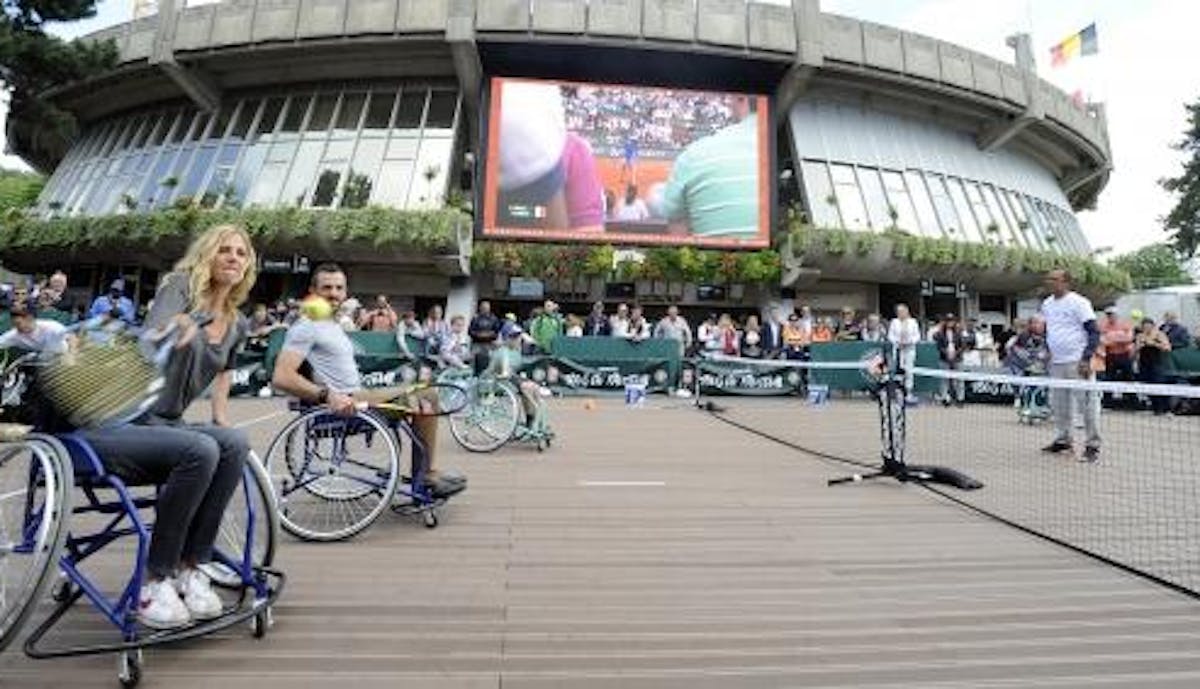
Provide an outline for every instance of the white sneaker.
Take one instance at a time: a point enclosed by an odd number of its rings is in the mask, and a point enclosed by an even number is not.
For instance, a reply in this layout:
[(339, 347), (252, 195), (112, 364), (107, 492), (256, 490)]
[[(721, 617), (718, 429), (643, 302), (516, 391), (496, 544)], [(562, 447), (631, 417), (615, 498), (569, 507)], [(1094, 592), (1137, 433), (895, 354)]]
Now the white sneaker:
[(214, 619), (222, 614), (223, 608), (221, 600), (212, 589), (210, 580), (204, 573), (194, 568), (182, 569), (176, 581), (176, 588), (184, 604), (193, 618), (200, 620)]
[(162, 579), (145, 584), (140, 591), (138, 609), (138, 619), (145, 626), (155, 629), (171, 629), (187, 625), (193, 620), (188, 609), (180, 599), (173, 581), (169, 579)]

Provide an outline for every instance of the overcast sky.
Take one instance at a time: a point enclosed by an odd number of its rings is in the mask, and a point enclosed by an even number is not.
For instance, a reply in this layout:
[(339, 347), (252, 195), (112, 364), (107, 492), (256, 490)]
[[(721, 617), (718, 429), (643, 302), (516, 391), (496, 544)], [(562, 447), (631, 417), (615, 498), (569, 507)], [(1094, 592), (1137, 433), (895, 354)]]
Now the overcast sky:
[[(1027, 0), (822, 0), (822, 10), (890, 25), (950, 41), (1010, 62), (1013, 58), (1003, 39), (1015, 30), (1032, 32), (1040, 75), (1069, 91), (1078, 88), (1107, 103), (1110, 135), (1115, 169), (1095, 211), (1078, 215), (1094, 247), (1112, 246), (1120, 252), (1163, 239), (1159, 220), (1172, 206), (1172, 198), (1157, 186), (1157, 179), (1178, 174), (1182, 158), (1168, 146), (1179, 139), (1186, 125), (1184, 104), (1200, 99), (1200, 72), (1193, 51), (1200, 20), (1200, 2), (1173, 0), (1057, 0), (1037, 3)], [(1100, 55), (1082, 58), (1069, 69), (1050, 69), (1049, 47), (1094, 21), (1097, 25)], [(129, 19), (132, 0), (101, 0), (97, 18), (55, 28), (55, 32), (68, 38)], [(18, 159), (4, 154), (0, 161), (4, 167), (25, 167)], [(791, 0), (765, 0), (778, 4), (789, 4)], [(0, 123), (6, 109), (0, 102)]]

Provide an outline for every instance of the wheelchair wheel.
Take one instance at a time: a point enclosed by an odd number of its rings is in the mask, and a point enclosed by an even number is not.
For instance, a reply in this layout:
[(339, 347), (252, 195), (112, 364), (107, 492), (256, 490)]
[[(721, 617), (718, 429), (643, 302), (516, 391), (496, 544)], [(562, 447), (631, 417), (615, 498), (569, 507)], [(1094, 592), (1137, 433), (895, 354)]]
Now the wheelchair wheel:
[(278, 505), (280, 524), (292, 536), (311, 541), (336, 541), (352, 537), (367, 527), (390, 506), (400, 478), (400, 448), (390, 427), (373, 413), (361, 412), (352, 417), (337, 417), (324, 409), (314, 409), (300, 415), (287, 424), (271, 444), (266, 457), (266, 468)]
[(22, 625), (36, 606), (56, 569), (55, 565), (67, 534), (67, 523), (71, 510), (70, 500), (73, 489), (73, 469), (68, 453), (58, 441), (46, 436), (32, 435), (19, 442), (0, 445), (0, 652), (16, 637)]
[(266, 470), (256, 453), (251, 451), (244, 470), (243, 481), (231, 500), (225, 512), (219, 529), (214, 560), (200, 567), (215, 584), (227, 588), (240, 588), (248, 583), (243, 575), (250, 575), (244, 565), (252, 567), (269, 567), (273, 564), (279, 529), (279, 514)]
[(463, 410), (449, 416), (451, 432), (456, 441), (465, 449), (472, 452), (485, 453), (494, 451), (508, 442), (516, 430), (521, 414), (521, 405), (518, 394), (511, 385), (499, 381), (483, 379), (475, 381), (468, 389), (468, 404)]

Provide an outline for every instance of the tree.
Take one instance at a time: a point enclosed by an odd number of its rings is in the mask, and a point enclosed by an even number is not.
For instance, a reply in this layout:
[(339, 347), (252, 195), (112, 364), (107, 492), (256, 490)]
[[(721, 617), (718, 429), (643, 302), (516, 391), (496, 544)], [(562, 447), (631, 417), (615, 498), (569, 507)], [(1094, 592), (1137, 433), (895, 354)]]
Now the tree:
[(1128, 272), (1135, 287), (1140, 289), (1192, 283), (1192, 279), (1180, 255), (1173, 246), (1165, 243), (1159, 243), (1150, 245), (1113, 259), (1112, 265)]
[(37, 124), (39, 135), (59, 138), (59, 143), (69, 142), (77, 132), (73, 117), (41, 97), (48, 89), (92, 76), (110, 68), (116, 63), (117, 53), (115, 42), (90, 43), (77, 41), (67, 42), (44, 32), (45, 22), (68, 22), (95, 16), (97, 0), (0, 0), (0, 82), (11, 91), (10, 114), (10, 129), (14, 121)]
[(1200, 246), (1200, 101), (1186, 106), (1189, 125), (1182, 141), (1172, 147), (1183, 152), (1189, 157), (1184, 163), (1181, 176), (1161, 180), (1160, 184), (1167, 190), (1179, 195), (1178, 202), (1165, 219), (1164, 224), (1171, 234), (1175, 248), (1186, 257), (1194, 256)]

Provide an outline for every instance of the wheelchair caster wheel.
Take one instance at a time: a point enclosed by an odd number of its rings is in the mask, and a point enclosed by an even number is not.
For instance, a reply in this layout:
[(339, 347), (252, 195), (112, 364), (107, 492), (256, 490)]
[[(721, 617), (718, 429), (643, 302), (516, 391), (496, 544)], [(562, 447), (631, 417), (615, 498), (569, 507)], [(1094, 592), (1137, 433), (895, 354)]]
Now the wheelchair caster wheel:
[(263, 638), (266, 634), (268, 629), (273, 626), (273, 615), (270, 607), (265, 607), (254, 615), (251, 621), (252, 634), (254, 638)]
[(424, 512), (424, 516), (423, 518), (425, 527), (431, 529), (436, 528), (439, 523), (436, 513), (431, 510)]
[(56, 585), (51, 595), (52, 601), (59, 603), (63, 603), (69, 600), (73, 593), (72, 587), (69, 580), (64, 579)]
[(550, 444), (548, 439), (544, 438), (540, 438), (537, 442), (536, 448), (539, 453), (544, 452), (549, 448)]
[(139, 684), (141, 679), (142, 653), (140, 649), (122, 652), (118, 660), (118, 679), (122, 687), (126, 689), (131, 689)]

